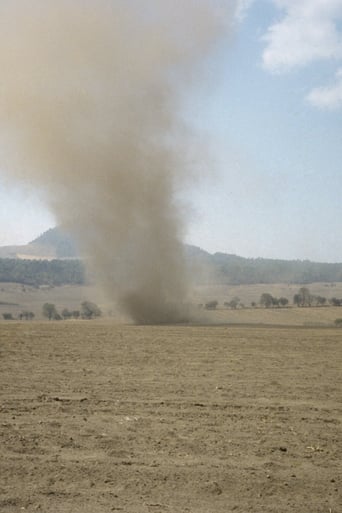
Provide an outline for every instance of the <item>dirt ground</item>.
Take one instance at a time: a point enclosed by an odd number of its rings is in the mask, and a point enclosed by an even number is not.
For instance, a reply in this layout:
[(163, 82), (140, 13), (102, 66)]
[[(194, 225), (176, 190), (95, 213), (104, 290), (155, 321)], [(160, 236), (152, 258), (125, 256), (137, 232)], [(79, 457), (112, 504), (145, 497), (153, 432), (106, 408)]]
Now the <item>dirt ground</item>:
[(65, 322), (0, 323), (0, 513), (26, 512), (55, 513), (108, 513), (114, 511), (130, 513), (225, 513), (234, 512), (338, 513), (342, 511), (341, 481), (342, 363), (342, 330), (337, 328), (205, 326), (143, 327), (116, 325), (106, 322), (69, 321)]

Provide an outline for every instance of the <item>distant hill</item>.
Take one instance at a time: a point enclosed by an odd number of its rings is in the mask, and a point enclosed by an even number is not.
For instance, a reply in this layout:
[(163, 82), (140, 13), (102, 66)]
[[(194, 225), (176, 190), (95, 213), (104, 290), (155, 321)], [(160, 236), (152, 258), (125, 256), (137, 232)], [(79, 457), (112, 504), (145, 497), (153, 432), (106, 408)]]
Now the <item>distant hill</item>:
[(202, 251), (197, 253), (192, 251), (192, 260), (201, 262), (205, 260), (207, 268), (209, 268), (209, 282), (214, 283), (237, 285), (243, 284), (272, 283), (294, 283), (307, 284), (317, 282), (342, 282), (342, 263), (317, 263), (306, 260), (305, 261), (295, 260), (291, 261), (285, 260), (257, 258), (245, 258), (234, 255), (219, 253), (203, 255)]
[(75, 244), (74, 240), (68, 235), (64, 233), (58, 228), (53, 228), (48, 230), (41, 235), (30, 243), (30, 245), (39, 248), (46, 248), (53, 249), (54, 253), (57, 258), (75, 258), (79, 257), (79, 253)]
[(58, 228), (53, 228), (48, 230), (38, 237), (26, 245), (8, 246), (0, 247), (0, 258), (15, 258), (31, 260), (38, 260), (45, 259), (49, 260), (56, 259), (60, 259), (79, 258), (79, 253), (74, 242), (70, 236), (64, 233)]
[[(235, 255), (220, 253), (211, 254), (195, 246), (185, 245), (185, 251), (187, 263), (196, 284), (228, 284), (232, 285), (266, 283), (296, 283), (307, 284), (317, 282), (342, 282), (342, 263), (317, 263), (309, 261), (254, 258), (246, 258)], [(12, 281), (25, 283), (46, 284), (81, 283), (84, 281), (83, 264), (79, 261), (80, 257), (75, 244), (71, 237), (65, 234), (58, 228), (54, 228), (45, 232), (27, 245), (21, 246), (9, 246), (0, 248), (0, 281)], [(73, 264), (67, 260), (75, 259)], [(52, 260), (49, 266), (46, 260)]]

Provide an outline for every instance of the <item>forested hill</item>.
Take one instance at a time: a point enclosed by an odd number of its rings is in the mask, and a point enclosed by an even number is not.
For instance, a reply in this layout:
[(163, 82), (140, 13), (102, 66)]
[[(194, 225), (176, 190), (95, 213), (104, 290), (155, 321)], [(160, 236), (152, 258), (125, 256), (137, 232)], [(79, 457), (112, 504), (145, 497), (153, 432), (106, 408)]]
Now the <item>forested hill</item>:
[(52, 260), (37, 260), (0, 258), (0, 282), (11, 282), (34, 286), (47, 285), (57, 286), (67, 284), (81, 285), (85, 283), (85, 275), (83, 262), (79, 260), (60, 260), (56, 259)]
[[(284, 283), (298, 283), (305, 284), (317, 282), (342, 282), (342, 263), (317, 263), (309, 261), (293, 261), (258, 258), (254, 259), (221, 253), (211, 254), (197, 247), (186, 245), (185, 250), (187, 263), (196, 284), (229, 284)], [(81, 259), (76, 259), (78, 253), (73, 240), (56, 228), (46, 232), (26, 246), (15, 247), (20, 249), (16, 254), (28, 255), (28, 258), (0, 258), (0, 282), (16, 282), (35, 285), (47, 285), (80, 284), (84, 283), (84, 267)], [(7, 255), (5, 251), (0, 252), (0, 256)], [(34, 256), (31, 260), (29, 255)]]
[(305, 284), (317, 282), (342, 282), (342, 263), (317, 263), (305, 260), (306, 261), (295, 260), (291, 261), (283, 260), (258, 258), (254, 259), (220, 253), (210, 254), (200, 249), (191, 246), (187, 248), (188, 261), (190, 265), (198, 269), (199, 275), (199, 281), (218, 284), (245, 284), (268, 283), (300, 283)]

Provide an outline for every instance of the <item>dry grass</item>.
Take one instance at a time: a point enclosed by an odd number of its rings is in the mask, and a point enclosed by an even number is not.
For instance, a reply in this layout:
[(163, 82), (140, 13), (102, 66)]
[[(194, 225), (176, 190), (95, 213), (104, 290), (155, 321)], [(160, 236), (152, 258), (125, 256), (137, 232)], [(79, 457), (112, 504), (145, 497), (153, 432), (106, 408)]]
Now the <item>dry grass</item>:
[(240, 324), (257, 324), (293, 326), (329, 326), (333, 325), (336, 318), (341, 317), (342, 311), (342, 307), (321, 307), (301, 308), (292, 307), (288, 308), (272, 308), (268, 309), (264, 308), (253, 308), (233, 310), (222, 309), (209, 313), (209, 318), (211, 322), (216, 322)]
[[(298, 290), (300, 285), (275, 284), (271, 285), (258, 284), (258, 285), (232, 286), (198, 287), (193, 293), (192, 300), (195, 305), (214, 299), (219, 301), (220, 309), (214, 313), (209, 313), (210, 322), (258, 323), (277, 324), (290, 324), (301, 325), (307, 323), (315, 324), (319, 323), (330, 324), (337, 318), (342, 316), (342, 308), (278, 309), (267, 310), (249, 308), (252, 301), (258, 302), (263, 292), (268, 292), (277, 297), (287, 297), (291, 304), (293, 296)], [(78, 286), (48, 287), (37, 288), (15, 284), (1, 283), (0, 288), (0, 321), (4, 312), (9, 312), (16, 316), (23, 310), (33, 311), (38, 319), (42, 319), (42, 305), (46, 302), (54, 303), (60, 312), (64, 307), (72, 310), (79, 309), (81, 302), (87, 300), (93, 301), (99, 304), (105, 315), (113, 311), (113, 307), (95, 287)], [(309, 285), (311, 293), (329, 298), (334, 296), (342, 299), (342, 283), (338, 283), (332, 286), (323, 283)], [(248, 308), (235, 312), (221, 309), (225, 301), (229, 301), (237, 295)], [(1, 303), (13, 303), (7, 305)]]
[[(286, 297), (292, 304), (293, 297), (303, 285), (299, 284), (283, 284), (265, 284), (243, 285), (234, 286), (226, 285), (206, 286), (196, 288), (195, 298), (200, 302), (212, 299), (218, 300), (221, 304), (232, 299), (237, 296), (247, 307), (251, 305), (251, 302), (259, 302), (261, 294), (265, 292), (269, 293), (275, 297)], [(332, 283), (333, 284), (323, 283), (315, 283), (306, 285), (313, 295), (319, 295), (328, 298), (335, 297), (342, 298), (342, 282)]]

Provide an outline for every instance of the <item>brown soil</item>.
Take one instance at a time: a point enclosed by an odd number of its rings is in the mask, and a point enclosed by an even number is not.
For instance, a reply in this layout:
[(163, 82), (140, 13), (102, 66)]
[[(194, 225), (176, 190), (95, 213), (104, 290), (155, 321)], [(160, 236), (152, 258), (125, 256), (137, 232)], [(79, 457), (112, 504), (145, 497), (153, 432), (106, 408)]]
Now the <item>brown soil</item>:
[(116, 326), (106, 322), (0, 323), (0, 434), (0, 513), (26, 512), (57, 513), (106, 513), (117, 511), (129, 513), (161, 512), (221, 513), (238, 512), (341, 513), (341, 432), (342, 330), (330, 328), (184, 327), (150, 327)]

